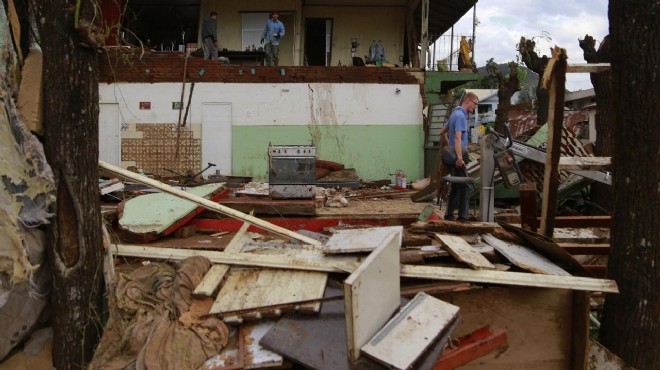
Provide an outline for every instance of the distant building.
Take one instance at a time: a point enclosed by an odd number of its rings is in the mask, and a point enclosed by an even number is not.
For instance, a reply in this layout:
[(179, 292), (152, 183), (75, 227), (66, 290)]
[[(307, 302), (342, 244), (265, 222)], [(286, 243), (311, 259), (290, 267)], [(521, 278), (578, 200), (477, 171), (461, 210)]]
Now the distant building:
[(593, 88), (590, 89), (582, 90), (567, 93), (565, 97), (565, 107), (574, 110), (579, 110), (587, 112), (588, 119), (576, 124), (576, 126), (573, 130), (584, 145), (591, 143), (595, 143), (596, 139), (595, 117), (597, 108), (595, 101), (595, 92)]

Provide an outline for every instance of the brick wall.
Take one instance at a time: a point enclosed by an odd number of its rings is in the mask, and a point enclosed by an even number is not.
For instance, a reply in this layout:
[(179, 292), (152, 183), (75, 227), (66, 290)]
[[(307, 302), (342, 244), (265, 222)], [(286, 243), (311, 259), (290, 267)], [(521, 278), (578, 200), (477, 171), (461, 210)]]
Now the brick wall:
[[(420, 84), (416, 76), (420, 70), (414, 69), (375, 67), (308, 67), (290, 66), (272, 67), (237, 65), (226, 65), (196, 57), (189, 57), (186, 69), (187, 82), (263, 83), (376, 83), (399, 84)], [(142, 52), (124, 48), (108, 48), (106, 52), (100, 55), (100, 83), (125, 82), (146, 83), (167, 82), (182, 82), (185, 62), (185, 54), (180, 52)]]

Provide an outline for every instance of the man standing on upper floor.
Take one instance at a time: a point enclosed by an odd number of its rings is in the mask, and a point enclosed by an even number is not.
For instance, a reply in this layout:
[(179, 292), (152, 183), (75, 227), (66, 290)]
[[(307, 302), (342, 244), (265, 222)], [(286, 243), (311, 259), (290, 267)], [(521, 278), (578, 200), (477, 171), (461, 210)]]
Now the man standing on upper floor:
[(210, 17), (205, 18), (202, 27), (202, 43), (204, 55), (205, 60), (218, 60), (217, 33), (217, 22), (218, 12), (212, 11), (209, 16)]
[(281, 37), (285, 35), (285, 28), (283, 24), (279, 19), (279, 11), (274, 9), (271, 13), (271, 18), (266, 23), (264, 30), (262, 34), (261, 43), (265, 43), (264, 49), (266, 56), (266, 66), (278, 66), (278, 60), (279, 48)]

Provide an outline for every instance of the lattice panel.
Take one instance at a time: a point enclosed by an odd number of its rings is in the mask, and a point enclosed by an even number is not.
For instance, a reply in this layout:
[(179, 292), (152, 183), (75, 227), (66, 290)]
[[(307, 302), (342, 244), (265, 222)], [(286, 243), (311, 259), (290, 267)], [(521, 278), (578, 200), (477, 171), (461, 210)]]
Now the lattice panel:
[(188, 127), (181, 129), (177, 154), (177, 124), (136, 124), (136, 130), (143, 133), (143, 139), (122, 139), (122, 161), (135, 161), (137, 167), (148, 173), (163, 176), (172, 176), (173, 174), (162, 169), (166, 168), (181, 174), (194, 173), (198, 172), (201, 167), (201, 139), (193, 138), (193, 133)]

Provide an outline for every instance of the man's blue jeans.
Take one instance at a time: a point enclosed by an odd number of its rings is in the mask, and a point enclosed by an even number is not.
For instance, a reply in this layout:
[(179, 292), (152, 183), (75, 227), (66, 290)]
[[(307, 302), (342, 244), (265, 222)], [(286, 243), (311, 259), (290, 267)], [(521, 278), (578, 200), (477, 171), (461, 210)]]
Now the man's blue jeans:
[[(447, 211), (445, 218), (446, 220), (450, 220), (454, 219), (453, 212), (458, 209), (458, 216), (459, 220), (468, 220), (469, 194), (468, 184), (454, 183), (451, 186), (449, 196)], [(465, 166), (461, 168), (452, 167), (452, 176), (456, 176), (463, 177), (467, 176)]]

